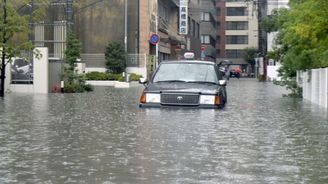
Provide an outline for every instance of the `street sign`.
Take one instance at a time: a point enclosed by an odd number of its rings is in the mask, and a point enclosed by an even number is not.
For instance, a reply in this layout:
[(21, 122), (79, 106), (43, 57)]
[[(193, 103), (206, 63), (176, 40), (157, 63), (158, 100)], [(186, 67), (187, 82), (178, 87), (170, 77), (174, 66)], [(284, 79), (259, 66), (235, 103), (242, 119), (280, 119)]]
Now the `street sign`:
[(188, 0), (180, 0), (179, 7), (179, 34), (182, 35), (187, 35), (188, 33)]
[(158, 44), (160, 40), (160, 39), (159, 35), (155, 34), (152, 34), (150, 38), (150, 43), (154, 45)]

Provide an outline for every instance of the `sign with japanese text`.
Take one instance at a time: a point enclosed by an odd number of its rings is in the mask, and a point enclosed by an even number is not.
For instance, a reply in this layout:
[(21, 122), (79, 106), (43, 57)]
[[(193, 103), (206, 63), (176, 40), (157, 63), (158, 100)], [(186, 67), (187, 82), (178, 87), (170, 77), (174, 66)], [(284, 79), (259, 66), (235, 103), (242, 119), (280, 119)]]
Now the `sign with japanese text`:
[(179, 19), (179, 33), (182, 35), (187, 35), (188, 33), (188, 0), (180, 0), (180, 4)]

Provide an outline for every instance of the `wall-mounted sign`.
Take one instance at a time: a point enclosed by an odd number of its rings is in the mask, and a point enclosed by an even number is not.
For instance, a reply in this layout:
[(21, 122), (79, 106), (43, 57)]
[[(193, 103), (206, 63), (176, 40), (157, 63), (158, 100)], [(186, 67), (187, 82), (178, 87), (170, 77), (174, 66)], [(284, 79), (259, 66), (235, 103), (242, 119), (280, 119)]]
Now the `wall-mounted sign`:
[(154, 45), (158, 44), (160, 40), (160, 39), (159, 35), (155, 34), (152, 34), (150, 38), (150, 43)]
[(180, 4), (179, 19), (179, 33), (182, 35), (187, 35), (188, 33), (188, 0), (180, 0)]

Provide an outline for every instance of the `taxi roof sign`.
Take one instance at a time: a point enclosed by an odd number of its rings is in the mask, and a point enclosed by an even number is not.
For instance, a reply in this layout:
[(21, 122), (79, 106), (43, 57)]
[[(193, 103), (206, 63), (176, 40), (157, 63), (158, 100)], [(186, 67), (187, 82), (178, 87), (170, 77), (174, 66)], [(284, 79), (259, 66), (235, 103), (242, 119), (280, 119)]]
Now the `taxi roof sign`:
[(189, 60), (193, 60), (195, 58), (195, 54), (192, 52), (188, 52), (184, 53), (184, 58)]

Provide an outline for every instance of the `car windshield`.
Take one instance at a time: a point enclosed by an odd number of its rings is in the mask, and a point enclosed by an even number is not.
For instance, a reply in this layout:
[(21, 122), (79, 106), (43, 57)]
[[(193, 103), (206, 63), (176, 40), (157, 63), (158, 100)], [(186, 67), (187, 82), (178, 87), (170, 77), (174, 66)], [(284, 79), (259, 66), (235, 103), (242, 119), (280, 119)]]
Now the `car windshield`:
[(213, 83), (217, 84), (218, 80), (214, 65), (205, 64), (197, 63), (163, 63), (158, 70), (153, 79), (153, 82), (200, 82)]

